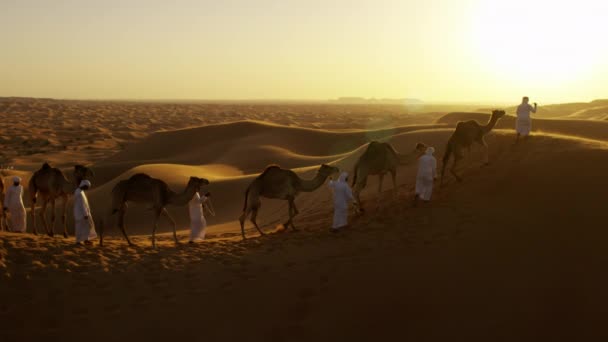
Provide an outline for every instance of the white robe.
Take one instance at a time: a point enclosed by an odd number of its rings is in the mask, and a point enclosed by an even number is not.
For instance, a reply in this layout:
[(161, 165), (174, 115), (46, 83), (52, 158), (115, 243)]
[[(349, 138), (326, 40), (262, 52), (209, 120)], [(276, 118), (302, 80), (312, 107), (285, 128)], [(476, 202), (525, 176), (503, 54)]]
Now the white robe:
[(353, 194), (351, 189), (346, 181), (347, 173), (342, 173), (337, 181), (330, 181), (328, 185), (333, 189), (334, 213), (332, 228), (337, 229), (348, 225), (348, 206), (349, 202), (354, 200)]
[(517, 112), (516, 129), (517, 133), (521, 135), (526, 136), (530, 134), (532, 125), (530, 113), (536, 113), (536, 109), (529, 104), (525, 104), (521, 103), (517, 108)]
[[(75, 230), (76, 243), (78, 243), (96, 238), (97, 236), (87, 197), (83, 189), (77, 188), (74, 194), (74, 208)], [(84, 218), (88, 216), (88, 220)]]
[(418, 170), (416, 182), (416, 193), (419, 197), (421, 199), (425, 201), (430, 201), (433, 189), (434, 178), (436, 177), (436, 172), (437, 162), (435, 157), (432, 154), (428, 153), (419, 158)]
[(4, 203), (4, 207), (8, 208), (10, 215), (10, 231), (15, 232), (26, 232), (26, 210), (24, 206), (22, 198), (23, 192), (23, 188), (20, 184), (19, 186), (11, 185), (6, 191)]
[(191, 227), (190, 240), (191, 241), (203, 240), (205, 236), (206, 232), (206, 220), (204, 216), (203, 207), (204, 203), (207, 201), (207, 197), (203, 195), (202, 198), (197, 191), (189, 203), (190, 229)]

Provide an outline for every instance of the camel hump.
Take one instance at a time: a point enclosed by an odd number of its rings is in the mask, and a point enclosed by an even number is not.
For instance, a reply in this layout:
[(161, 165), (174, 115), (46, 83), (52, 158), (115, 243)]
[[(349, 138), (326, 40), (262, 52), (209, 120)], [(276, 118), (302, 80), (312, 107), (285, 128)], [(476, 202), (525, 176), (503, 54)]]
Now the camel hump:
[(48, 170), (52, 168), (48, 162), (46, 162), (42, 165), (41, 170)]
[(152, 177), (144, 173), (138, 173), (133, 175), (127, 180), (132, 181), (144, 180), (148, 180), (152, 179)]
[(279, 165), (275, 164), (270, 164), (272, 165), (268, 165), (264, 170), (261, 175), (263, 175), (267, 173), (268, 172), (275, 170), (281, 170), (281, 167)]

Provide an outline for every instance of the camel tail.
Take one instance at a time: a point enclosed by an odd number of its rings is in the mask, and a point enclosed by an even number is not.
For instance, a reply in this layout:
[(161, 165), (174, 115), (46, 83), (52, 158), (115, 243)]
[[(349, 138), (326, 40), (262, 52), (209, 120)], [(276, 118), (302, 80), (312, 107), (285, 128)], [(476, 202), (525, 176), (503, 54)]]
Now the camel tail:
[(34, 173), (30, 179), (28, 183), (28, 190), (29, 188), (31, 202), (35, 205), (36, 201), (38, 189), (36, 185), (35, 179), (36, 173)]
[(448, 142), (443, 158), (442, 162), (441, 181), (442, 185), (443, 183), (443, 179), (445, 174), (445, 170), (446, 168), (452, 153), (453, 153), (453, 147), (451, 143), (449, 142)]
[(399, 156), (399, 152), (391, 145), (392, 144), (386, 143), (386, 145), (389, 149), (391, 152), (392, 153), (393, 153), (395, 157), (398, 157)]
[(357, 180), (358, 174), (359, 162), (358, 160), (354, 167), (353, 178), (352, 186), (355, 186)]
[(116, 184), (114, 188), (113, 187), (111, 195), (112, 197), (112, 206), (111, 215), (113, 215), (117, 213), (126, 201), (126, 181), (120, 181), (120, 182)]

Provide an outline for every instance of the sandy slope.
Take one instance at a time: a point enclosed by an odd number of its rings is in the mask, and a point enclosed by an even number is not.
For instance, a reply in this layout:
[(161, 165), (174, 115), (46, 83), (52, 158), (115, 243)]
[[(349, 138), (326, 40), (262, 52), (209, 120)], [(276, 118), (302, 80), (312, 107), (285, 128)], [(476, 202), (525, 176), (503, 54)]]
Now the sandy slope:
[[(608, 284), (604, 271), (608, 263), (603, 242), (607, 238), (603, 223), (608, 219), (604, 206), (605, 189), (597, 185), (603, 177), (608, 148), (605, 142), (544, 135), (536, 136), (525, 145), (511, 146), (512, 131), (498, 131), (490, 137), (492, 166), (482, 169), (474, 159), (461, 184), (452, 182), (436, 195), (432, 208), (409, 208), (410, 182), (400, 187), (399, 202), (388, 201), (382, 210), (370, 210), (369, 215), (355, 220), (352, 228), (338, 235), (328, 234), (329, 212), (326, 201), (314, 204), (318, 210), (301, 214), (299, 232), (282, 232), (241, 242), (238, 238), (213, 239), (203, 244), (174, 246), (169, 237), (163, 237), (159, 250), (149, 249), (146, 238), (137, 238), (141, 246), (128, 249), (122, 241), (110, 241), (106, 248), (75, 247), (61, 239), (2, 234), (3, 274), (0, 330), (6, 340), (61, 336), (65, 340), (149, 339), (153, 340), (182, 339), (283, 341), (407, 339), (417, 341), (446, 340), (590, 341), (608, 338), (603, 328), (608, 300), (604, 290)], [(397, 146), (420, 138), (437, 143), (447, 137), (447, 131), (425, 131), (395, 136)], [(401, 169), (400, 178), (409, 179), (410, 169)]]
[[(160, 236), (160, 249), (150, 249), (148, 235), (134, 237), (138, 246), (130, 249), (118, 236), (108, 239), (106, 248), (73, 246), (72, 240), (5, 233), (0, 233), (0, 337), (2, 341), (60, 338), (64, 340), (149, 340), (186, 339), (267, 341), (370, 340), (586, 341), (605, 340), (604, 318), (608, 310), (605, 243), (605, 173), (608, 150), (603, 122), (572, 120), (536, 120), (534, 125), (541, 130), (527, 143), (513, 146), (513, 120), (506, 117), (489, 137), (491, 165), (482, 169), (478, 150), (473, 148), (462, 184), (449, 179), (447, 187), (435, 193), (432, 207), (410, 208), (415, 167), (400, 167), (398, 197), (395, 201), (387, 189), (382, 195), (383, 208), (375, 209), (375, 178), (363, 195), (368, 214), (353, 219), (353, 227), (339, 234), (328, 233), (331, 217), (330, 193), (325, 187), (299, 197), (298, 233), (275, 228), (286, 216), (284, 203), (265, 200), (260, 219), (269, 235), (262, 238), (250, 230), (250, 239), (241, 242), (235, 220), (240, 212), (244, 188), (268, 160), (293, 167), (304, 177), (312, 177), (317, 164), (327, 161), (349, 171), (368, 140), (384, 138), (404, 152), (420, 141), (436, 146), (440, 157), (455, 122), (473, 117), (484, 122), (488, 115), (455, 112), (440, 119), (435, 126), (401, 126), (387, 130), (312, 130), (248, 121), (152, 134), (128, 146), (122, 152), (92, 164), (97, 174), (90, 200), (98, 216), (109, 208), (108, 193), (115, 182), (139, 171), (163, 178), (177, 191), (191, 174), (210, 177), (217, 217), (211, 218), (210, 240), (200, 244), (175, 246), (169, 235)], [(127, 224), (133, 233), (148, 233), (150, 225), (145, 208), (132, 208)], [(187, 225), (185, 208), (172, 208), (182, 228)]]

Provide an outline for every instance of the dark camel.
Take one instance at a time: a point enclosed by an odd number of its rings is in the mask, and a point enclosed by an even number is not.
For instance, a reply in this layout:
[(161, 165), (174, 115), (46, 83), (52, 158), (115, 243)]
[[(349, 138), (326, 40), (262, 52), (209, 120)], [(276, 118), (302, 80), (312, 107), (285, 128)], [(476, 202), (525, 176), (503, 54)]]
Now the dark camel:
[(484, 148), (484, 161), (486, 166), (489, 162), (488, 151), (488, 146), (484, 138), (495, 126), (499, 119), (505, 115), (505, 110), (494, 110), (491, 115), (489, 122), (485, 125), (480, 124), (474, 120), (463, 122), (458, 122), (455, 130), (449, 139), (447, 145), (443, 160), (441, 179), (441, 185), (443, 185), (446, 167), (452, 154), (454, 155), (454, 162), (450, 171), (459, 182), (463, 180), (457, 171), (464, 158), (464, 150), (469, 149), (475, 142)]
[(418, 143), (413, 151), (407, 154), (399, 154), (391, 144), (384, 142), (371, 141), (366, 150), (360, 157), (354, 167), (353, 183), (353, 191), (355, 199), (355, 205), (359, 213), (363, 211), (360, 200), (360, 193), (365, 187), (367, 183), (367, 177), (370, 175), (379, 175), (378, 195), (380, 195), (385, 174), (390, 173), (392, 177), (394, 192), (396, 194), (397, 185), (396, 180), (396, 170), (399, 165), (406, 165), (414, 163), (421, 154), (425, 153), (426, 145), (422, 143)]
[(245, 237), (244, 222), (251, 213), (251, 221), (261, 235), (265, 235), (256, 222), (257, 215), (261, 205), (260, 197), (287, 200), (289, 203), (289, 219), (284, 225), (285, 229), (290, 226), (295, 230), (293, 219), (299, 212), (295, 205), (295, 199), (300, 192), (310, 192), (314, 191), (324, 184), (327, 178), (331, 175), (339, 172), (338, 168), (324, 164), (320, 166), (315, 177), (310, 180), (302, 180), (296, 173), (291, 170), (283, 169), (275, 165), (268, 166), (259, 176), (254, 179), (245, 192), (245, 201), (242, 215), (239, 217), (243, 240)]
[[(128, 202), (148, 204), (151, 204), (154, 212), (154, 224), (152, 234), (152, 246), (155, 247), (155, 233), (158, 227), (158, 221), (162, 213), (171, 222), (173, 229), (173, 233), (176, 245), (178, 242), (176, 231), (176, 224), (166, 209), (167, 205), (183, 206), (187, 204), (193, 197), (196, 192), (200, 191), (201, 187), (210, 184), (207, 179), (194, 177), (190, 177), (185, 189), (180, 193), (173, 192), (165, 182), (159, 179), (153, 178), (146, 174), (141, 173), (133, 175), (129, 179), (118, 182), (112, 190), (112, 215), (118, 213), (118, 225), (129, 245), (133, 245), (127, 234), (124, 221)], [(100, 226), (100, 245), (103, 245), (103, 222)]]
[[(63, 235), (67, 238), (68, 236), (66, 218), (67, 206), (68, 197), (72, 195), (82, 180), (89, 180), (94, 176), (92, 171), (85, 166), (79, 165), (74, 165), (73, 176), (74, 180), (72, 182), (68, 181), (62, 171), (56, 168), (51, 167), (48, 163), (44, 163), (41, 168), (34, 173), (31, 178), (28, 184), (31, 207), (33, 234), (37, 234), (35, 209), (38, 195), (42, 200), (40, 216), (46, 233), (50, 236), (54, 236), (55, 214), (55, 203), (56, 199), (61, 198), (63, 206), (61, 215), (64, 230)], [(47, 206), (50, 202), (51, 206), (51, 227), (49, 228), (45, 217)]]

